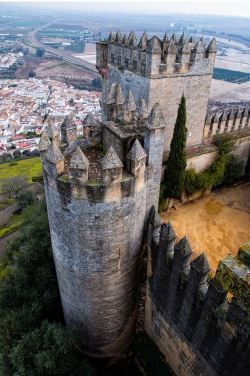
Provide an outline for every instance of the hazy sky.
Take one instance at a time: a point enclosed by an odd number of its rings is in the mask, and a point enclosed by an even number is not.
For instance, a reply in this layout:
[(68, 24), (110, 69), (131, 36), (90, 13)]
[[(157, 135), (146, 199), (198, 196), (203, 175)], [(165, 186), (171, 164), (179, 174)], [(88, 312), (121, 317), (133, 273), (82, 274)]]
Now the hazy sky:
[[(237, 1), (233, 0), (202, 0), (198, 1), (182, 0), (159, 0), (155, 1), (143, 0), (128, 0), (124, 1), (120, 0), (113, 0), (109, 1), (101, 0), (97, 2), (88, 0), (75, 0), (71, 1), (53, 0), (46, 0), (42, 2), (31, 0), (30, 1), (41, 7), (41, 3), (46, 3), (46, 7), (53, 6), (53, 3), (60, 3), (60, 8), (71, 7), (82, 8), (90, 10), (111, 11), (128, 11), (148, 13), (177, 13), (200, 14), (211, 14), (226, 15), (250, 17), (250, 0), (241, 0)], [(8, 2), (18, 2), (20, 3), (24, 1), (20, 0), (8, 0)], [(1, 8), (1, 3), (6, 1), (4, 0), (0, 0), (0, 10)]]

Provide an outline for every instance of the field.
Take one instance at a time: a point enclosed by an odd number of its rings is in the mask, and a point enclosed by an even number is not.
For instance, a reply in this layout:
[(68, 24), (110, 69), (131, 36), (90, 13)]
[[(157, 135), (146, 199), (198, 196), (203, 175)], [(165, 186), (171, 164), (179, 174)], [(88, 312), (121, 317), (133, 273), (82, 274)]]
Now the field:
[(21, 226), (23, 222), (24, 217), (23, 213), (19, 213), (19, 214), (16, 213), (11, 216), (9, 223), (3, 226), (0, 226), (0, 239), (11, 233), (12, 233), (18, 230)]
[(250, 96), (250, 81), (244, 83), (238, 84), (240, 83), (233, 83), (225, 81), (212, 79), (212, 84), (210, 90), (210, 99), (215, 101), (228, 102), (246, 101)]
[(16, 162), (16, 165), (11, 165), (10, 163), (6, 163), (0, 164), (0, 181), (3, 179), (9, 178), (14, 176), (18, 176), (22, 175), (27, 177), (28, 182), (30, 183), (32, 182), (32, 178), (36, 176), (41, 176), (42, 172), (41, 161), (39, 157), (35, 158), (33, 158), (22, 160)]
[(242, 83), (250, 81), (250, 73), (241, 72), (239, 71), (231, 70), (220, 68), (215, 68), (213, 78), (217, 80), (221, 80), (229, 82), (238, 83)]

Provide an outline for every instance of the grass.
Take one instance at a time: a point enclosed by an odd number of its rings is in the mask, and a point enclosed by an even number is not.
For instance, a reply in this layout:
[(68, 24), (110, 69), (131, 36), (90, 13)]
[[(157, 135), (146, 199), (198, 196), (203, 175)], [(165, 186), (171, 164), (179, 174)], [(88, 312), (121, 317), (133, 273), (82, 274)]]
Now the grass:
[(0, 202), (0, 211), (3, 210), (14, 203), (15, 200), (12, 198), (8, 198)]
[(9, 162), (7, 163), (0, 164), (0, 180), (16, 176), (18, 176), (22, 175), (27, 177), (27, 181), (32, 184), (32, 178), (36, 176), (41, 176), (42, 174), (42, 169), (40, 157), (35, 157), (37, 158), (33, 158), (17, 161), (17, 165), (11, 166)]
[(0, 238), (2, 238), (19, 229), (23, 223), (24, 217), (23, 213), (19, 213), (21, 214), (13, 214), (10, 219), (9, 223), (3, 226), (0, 226)]

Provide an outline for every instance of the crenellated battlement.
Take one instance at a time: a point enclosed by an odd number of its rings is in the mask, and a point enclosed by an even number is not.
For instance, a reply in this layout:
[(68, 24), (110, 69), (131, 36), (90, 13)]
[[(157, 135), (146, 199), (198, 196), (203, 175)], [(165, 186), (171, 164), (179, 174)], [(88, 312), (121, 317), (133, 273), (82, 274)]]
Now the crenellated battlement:
[(42, 158), (44, 170), (48, 180), (48, 184), (55, 185), (65, 185), (71, 193), (72, 197), (86, 199), (93, 202), (106, 201), (112, 201), (126, 197), (135, 193), (142, 189), (146, 180), (146, 159), (147, 155), (140, 143), (136, 138), (127, 155), (125, 164), (121, 161), (111, 145), (105, 154), (94, 146), (85, 148), (82, 142), (72, 138), (69, 144), (65, 148), (65, 122), (62, 123), (61, 133), (61, 137), (50, 121), (48, 126), (41, 136), (39, 148)]
[(250, 243), (241, 246), (236, 257), (228, 256), (220, 262), (214, 277), (208, 279), (210, 268), (204, 253), (194, 259), (192, 249), (186, 237), (178, 240), (170, 223), (157, 226), (159, 235), (157, 241), (153, 235), (155, 228), (151, 219), (148, 229), (147, 244), (150, 244), (148, 263), (148, 288), (146, 300), (146, 311), (145, 326), (148, 333), (166, 357), (167, 361), (175, 372), (182, 376), (189, 375), (246, 375), (247, 366), (247, 351), (250, 330), (249, 323), (250, 308), (249, 304), (250, 290), (250, 274), (249, 267)]
[(97, 67), (103, 75), (108, 66), (116, 67), (121, 70), (127, 70), (139, 75), (147, 77), (162, 77), (171, 75), (196, 74), (211, 74), (213, 69), (214, 62), (217, 50), (216, 44), (216, 40), (212, 39), (210, 43), (206, 46), (203, 37), (194, 43), (193, 37), (187, 38), (182, 34), (178, 41), (174, 33), (169, 39), (166, 33), (162, 40), (157, 35), (149, 38), (145, 32), (142, 35), (139, 40), (133, 31), (127, 36), (118, 31), (117, 33), (111, 32), (106, 42), (97, 42)]
[(245, 132), (250, 130), (250, 108), (247, 106), (237, 105), (239, 106), (230, 106), (226, 108), (208, 112), (205, 121), (203, 138), (206, 139), (212, 138), (214, 136), (220, 134), (226, 134), (236, 132)]

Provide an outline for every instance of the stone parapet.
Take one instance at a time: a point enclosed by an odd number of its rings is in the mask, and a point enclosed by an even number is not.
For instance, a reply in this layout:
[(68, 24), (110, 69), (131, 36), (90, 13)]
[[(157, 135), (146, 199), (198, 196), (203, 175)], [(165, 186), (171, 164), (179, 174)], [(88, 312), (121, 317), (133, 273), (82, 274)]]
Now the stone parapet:
[(218, 109), (214, 111), (209, 111), (206, 117), (204, 126), (203, 139), (206, 140), (212, 138), (217, 135), (221, 134), (244, 133), (250, 131), (250, 108), (247, 106), (239, 105), (237, 106), (228, 107), (224, 109)]
[(97, 42), (97, 67), (102, 74), (108, 66), (115, 66), (122, 70), (127, 70), (139, 75), (146, 77), (162, 77), (198, 74), (212, 74), (215, 56), (217, 51), (215, 38), (206, 47), (203, 37), (195, 43), (192, 37), (188, 39), (183, 34), (178, 41), (174, 33), (170, 39), (166, 34), (162, 40), (156, 36), (148, 38), (145, 32), (138, 41), (133, 31), (128, 35), (123, 35), (119, 32), (115, 33), (110, 33), (108, 40), (105, 42)]
[[(177, 375), (181, 376), (200, 375), (247, 375), (247, 353), (250, 329), (249, 324), (250, 312), (249, 308), (250, 286), (249, 257), (250, 253), (250, 243), (243, 245), (235, 258), (228, 256), (220, 262), (214, 277), (208, 280), (209, 267), (205, 254), (200, 255), (196, 258), (192, 258), (192, 251), (186, 237), (178, 241), (170, 224), (166, 225), (162, 224), (160, 232), (160, 240), (158, 245), (152, 240), (149, 248), (148, 267), (148, 281), (146, 303), (145, 329), (165, 356), (167, 361)], [(152, 227), (148, 230), (152, 232)]]

